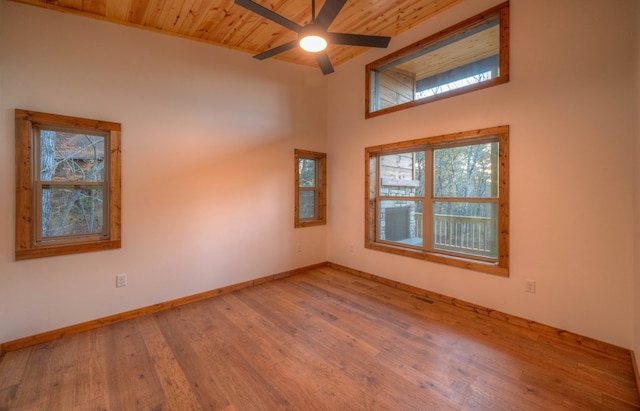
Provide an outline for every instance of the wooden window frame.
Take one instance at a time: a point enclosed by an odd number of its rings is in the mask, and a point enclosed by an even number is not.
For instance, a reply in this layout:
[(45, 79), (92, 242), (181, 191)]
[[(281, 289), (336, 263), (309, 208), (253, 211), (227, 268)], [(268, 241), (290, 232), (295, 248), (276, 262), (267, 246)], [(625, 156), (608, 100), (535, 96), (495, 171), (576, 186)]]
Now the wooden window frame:
[[(326, 197), (327, 171), (327, 157), (325, 153), (296, 149), (294, 150), (295, 188), (295, 220), (294, 224), (295, 228), (322, 225), (326, 225), (326, 207), (327, 201)], [(299, 161), (302, 159), (309, 159), (315, 161), (315, 177), (316, 185), (313, 187), (300, 187)], [(315, 191), (315, 208), (317, 215), (312, 218), (300, 219), (300, 194), (304, 191)]]
[[(431, 137), (370, 147), (365, 148), (365, 248), (371, 249), (477, 271), (504, 276), (509, 276), (509, 126), (499, 126), (483, 129)], [(379, 209), (378, 186), (381, 182), (378, 169), (379, 157), (390, 154), (408, 152), (425, 148), (434, 148), (481, 143), (493, 140), (499, 142), (498, 155), (498, 196), (496, 200), (497, 206), (497, 257), (493, 259), (444, 252), (440, 250), (435, 250), (427, 244), (432, 240), (426, 240), (421, 248), (404, 245), (396, 242), (378, 241), (378, 227)], [(434, 202), (433, 190), (428, 189), (427, 177), (425, 177), (425, 194), (423, 198), (430, 198), (426, 201)], [(425, 228), (424, 238), (432, 235), (430, 228)], [(424, 217), (425, 222), (431, 219)]]
[[(452, 97), (505, 83), (509, 80), (509, 1), (500, 4), (441, 31), (366, 65), (365, 70), (365, 119), (409, 108)], [(492, 79), (431, 96), (409, 101), (372, 111), (373, 93), (377, 93), (376, 81), (378, 70), (411, 60), (452, 41), (457, 35), (468, 32), (488, 21), (497, 18), (499, 19), (499, 75)]]
[[(118, 123), (16, 109), (15, 114), (16, 173), (15, 260), (22, 260), (121, 248), (121, 125)], [(40, 129), (49, 129), (93, 133), (105, 136), (105, 140), (108, 144), (107, 164), (104, 182), (98, 185), (109, 189), (104, 194), (106, 220), (103, 220), (104, 231), (100, 234), (91, 234), (41, 241), (40, 235), (41, 229), (41, 218), (38, 209), (39, 202), (37, 198), (42, 186), (36, 175), (39, 158), (35, 132)], [(91, 186), (93, 183), (81, 183), (74, 186)]]

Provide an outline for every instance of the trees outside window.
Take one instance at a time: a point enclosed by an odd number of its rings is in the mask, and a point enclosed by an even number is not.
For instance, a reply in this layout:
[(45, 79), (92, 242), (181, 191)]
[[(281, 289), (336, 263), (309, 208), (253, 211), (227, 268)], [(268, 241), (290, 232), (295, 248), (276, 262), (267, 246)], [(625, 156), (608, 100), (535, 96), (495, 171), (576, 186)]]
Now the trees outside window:
[(120, 124), (108, 122), (20, 110), (16, 110), (16, 260), (116, 248), (120, 248)]
[(370, 248), (502, 275), (508, 275), (508, 126), (499, 127), (366, 148), (367, 165), (366, 246)]
[(294, 152), (295, 156), (295, 227), (301, 227), (326, 224), (326, 154), (317, 152), (301, 150), (296, 149)]

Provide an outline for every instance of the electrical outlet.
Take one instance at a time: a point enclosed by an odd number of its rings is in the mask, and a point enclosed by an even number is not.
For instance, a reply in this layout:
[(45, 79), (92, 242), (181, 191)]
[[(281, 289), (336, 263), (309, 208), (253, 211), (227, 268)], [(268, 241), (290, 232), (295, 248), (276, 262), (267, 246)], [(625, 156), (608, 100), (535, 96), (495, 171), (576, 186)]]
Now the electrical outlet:
[(116, 286), (117, 288), (121, 287), (125, 287), (127, 284), (127, 274), (120, 274), (116, 275)]
[(349, 252), (352, 253), (354, 252), (354, 246), (355, 245), (351, 244), (349, 246)]
[(533, 280), (526, 280), (526, 287), (525, 291), (529, 293), (535, 293), (536, 291), (536, 282)]
[(302, 249), (301, 244), (297, 244), (296, 249), (297, 253), (301, 253), (302, 251)]

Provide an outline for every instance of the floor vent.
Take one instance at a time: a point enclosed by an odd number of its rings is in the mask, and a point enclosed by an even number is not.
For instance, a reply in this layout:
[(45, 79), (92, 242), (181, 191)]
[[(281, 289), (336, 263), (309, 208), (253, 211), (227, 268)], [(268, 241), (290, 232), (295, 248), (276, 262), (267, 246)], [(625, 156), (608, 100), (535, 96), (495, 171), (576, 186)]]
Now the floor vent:
[(411, 295), (412, 298), (425, 302), (429, 304), (433, 304), (434, 302), (434, 301), (426, 297), (418, 295)]

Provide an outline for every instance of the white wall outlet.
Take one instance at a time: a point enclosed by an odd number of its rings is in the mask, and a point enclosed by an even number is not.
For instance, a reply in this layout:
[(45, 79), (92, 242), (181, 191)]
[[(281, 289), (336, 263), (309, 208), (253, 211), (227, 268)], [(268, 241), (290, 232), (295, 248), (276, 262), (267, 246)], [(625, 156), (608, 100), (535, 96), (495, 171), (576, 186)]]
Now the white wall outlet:
[(351, 244), (349, 246), (349, 252), (352, 253), (354, 252), (354, 246), (355, 245)]
[(301, 244), (298, 243), (296, 247), (296, 249), (297, 253), (301, 253), (302, 252), (302, 248)]
[(526, 280), (526, 286), (525, 291), (529, 293), (535, 293), (536, 291), (536, 284), (535, 280)]
[(116, 275), (116, 286), (117, 288), (121, 287), (125, 287), (127, 284), (127, 274), (120, 274)]

